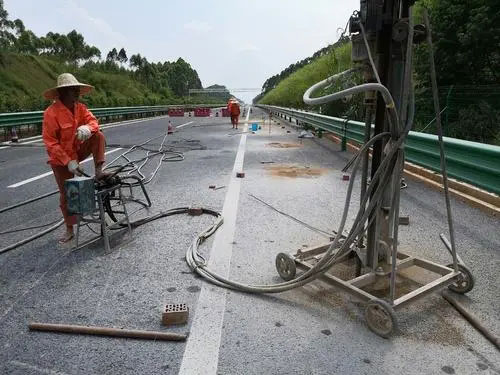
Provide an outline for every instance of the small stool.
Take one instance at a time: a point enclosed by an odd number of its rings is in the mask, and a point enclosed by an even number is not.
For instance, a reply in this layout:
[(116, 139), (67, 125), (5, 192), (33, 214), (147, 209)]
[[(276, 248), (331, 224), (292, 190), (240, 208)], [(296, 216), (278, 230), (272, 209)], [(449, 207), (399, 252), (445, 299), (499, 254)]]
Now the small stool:
[[(129, 236), (130, 234), (131, 236), (132, 230), (122, 191), (121, 185), (119, 184), (102, 189), (95, 192), (95, 197), (97, 201), (97, 208), (89, 215), (77, 215), (76, 249), (78, 247), (80, 227), (83, 223), (98, 223), (101, 227), (101, 234), (97, 237), (85, 242), (86, 245), (97, 240), (98, 238), (103, 237), (106, 252), (110, 250), (109, 234), (112, 226), (119, 225), (123, 223), (127, 224)], [(125, 216), (120, 220), (116, 221), (111, 227), (107, 225), (105, 217), (106, 212), (105, 209), (105, 204), (106, 200), (113, 201), (117, 201), (118, 205), (122, 207), (122, 211), (113, 211), (113, 213), (123, 214)], [(118, 196), (115, 197), (116, 192)]]

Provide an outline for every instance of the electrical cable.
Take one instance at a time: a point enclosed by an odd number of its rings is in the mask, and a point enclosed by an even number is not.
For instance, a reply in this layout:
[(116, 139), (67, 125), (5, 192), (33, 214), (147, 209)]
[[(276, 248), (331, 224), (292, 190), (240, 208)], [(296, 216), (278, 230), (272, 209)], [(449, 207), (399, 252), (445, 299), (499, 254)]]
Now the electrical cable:
[(64, 224), (64, 219), (62, 219), (52, 226), (40, 232), (22, 240), (1, 249), (0, 250), (0, 254), (2, 254), (21, 246), (41, 237), (49, 233)]
[[(123, 182), (123, 185), (130, 188), (147, 184), (154, 179), (163, 162), (167, 162), (180, 161), (184, 160), (183, 153), (165, 149), (165, 142), (167, 138), (168, 131), (158, 136), (149, 139), (138, 145), (134, 145), (107, 165), (104, 169), (110, 168), (110, 165), (114, 163), (122, 157), (126, 159), (127, 163), (120, 165), (115, 165), (112, 176), (127, 172), (127, 177), (134, 177), (140, 180), (134, 183)], [(61, 220), (50, 227), (29, 237), (0, 249), (0, 254), (10, 251), (45, 235), (56, 229), (64, 223), (64, 220)], [(28, 204), (51, 196), (57, 194), (60, 190), (53, 191), (0, 209), (0, 213), (6, 212), (23, 206)], [(146, 177), (141, 171), (154, 157), (159, 157), (159, 161), (150, 176)], [(126, 155), (135, 150), (142, 150), (146, 151), (146, 156), (136, 160), (129, 159)], [(162, 138), (162, 142), (157, 150), (153, 151), (145, 148), (150, 142), (158, 138)], [(18, 231), (34, 229), (36, 228), (20, 228)], [(146, 197), (150, 206), (149, 197)], [(44, 227), (51, 224), (47, 224), (39, 227)], [(142, 163), (139, 165), (136, 163)]]
[(49, 223), (35, 226), (27, 227), (0, 232), (0, 236), (1, 235), (16, 233), (23, 231), (42, 228), (55, 224), (61, 219), (57, 219)]
[(248, 195), (271, 209), (284, 216), (289, 218), (297, 223), (302, 225), (311, 230), (328, 238), (330, 238), (334, 235), (336, 235), (332, 232), (328, 232), (315, 227), (309, 224), (308, 224), (301, 220), (276, 208), (261, 199), (250, 193), (248, 193)]

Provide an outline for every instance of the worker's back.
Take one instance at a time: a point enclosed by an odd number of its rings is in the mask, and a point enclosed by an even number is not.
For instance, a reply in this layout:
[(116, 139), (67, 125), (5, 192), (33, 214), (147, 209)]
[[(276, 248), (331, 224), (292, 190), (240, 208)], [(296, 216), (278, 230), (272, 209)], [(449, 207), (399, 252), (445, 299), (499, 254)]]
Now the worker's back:
[(240, 113), (240, 108), (239, 104), (235, 102), (236, 103), (232, 103), (230, 107), (230, 112), (232, 116), (238, 116)]

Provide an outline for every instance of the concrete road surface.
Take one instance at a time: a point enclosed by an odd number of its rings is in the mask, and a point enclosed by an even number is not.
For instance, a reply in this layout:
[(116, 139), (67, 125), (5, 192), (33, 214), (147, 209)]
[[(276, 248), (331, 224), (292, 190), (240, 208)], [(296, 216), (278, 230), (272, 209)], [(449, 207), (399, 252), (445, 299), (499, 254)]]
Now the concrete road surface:
[[(191, 274), (183, 257), (195, 236), (213, 222), (213, 217), (179, 215), (151, 222), (134, 230), (132, 238), (124, 234), (114, 235), (111, 252), (106, 252), (101, 242), (76, 250), (57, 244), (62, 228), (0, 257), (0, 374), (414, 374), (500, 374), (500, 352), (464, 320), (439, 294), (430, 295), (397, 311), (399, 329), (391, 339), (380, 338), (369, 330), (364, 320), (362, 303), (329, 285), (318, 281), (300, 288), (276, 295), (251, 295), (220, 289)], [(200, 248), (215, 270), (237, 281), (254, 284), (280, 283), (275, 267), (275, 255), (326, 242), (327, 237), (261, 204), (254, 196), (322, 231), (330, 232), (338, 227), (348, 182), (342, 180), (341, 170), (351, 156), (326, 139), (297, 139), (298, 131), (287, 123), (270, 125), (261, 123), (262, 129), (252, 135), (243, 120), (238, 131), (232, 129), (228, 118), (214, 117), (204, 118), (187, 117), (170, 119), (178, 130), (167, 138), (167, 146), (184, 153), (184, 162), (165, 162), (153, 181), (147, 187), (154, 207), (136, 212), (135, 218), (179, 206), (205, 206), (224, 212), (224, 226)], [(477, 279), (474, 291), (458, 299), (496, 334), (500, 334), (499, 220), (453, 199), (458, 251)], [(400, 227), (400, 249), (446, 265), (452, 261), (439, 239), (439, 233), (448, 231), (442, 194), (410, 179), (408, 189), (402, 190), (401, 212), (410, 217), (410, 225)], [(54, 190), (55, 184), (42, 147), (17, 147), (0, 149), (0, 208)], [(31, 332), (26, 328), (30, 321), (77, 324), (189, 333), (187, 342), (168, 342)], [(168, 117), (112, 126), (104, 130), (108, 143), (108, 161), (131, 146), (166, 132)], [(57, 195), (0, 215), (0, 232), (47, 223), (60, 218)], [(188, 324), (165, 329), (161, 324), (161, 311), (165, 303), (186, 303), (190, 308)], [(17, 241), (40, 229), (0, 235), (0, 248)], [(255, 107), (249, 117), (250, 124), (268, 117)], [(235, 177), (237, 170), (245, 173), (243, 180)], [(93, 162), (83, 164), (90, 173)], [(351, 208), (350, 223), (357, 207)], [(84, 237), (93, 234), (84, 228)], [(360, 198), (356, 187), (354, 200)], [(221, 189), (208, 189), (211, 184)]]

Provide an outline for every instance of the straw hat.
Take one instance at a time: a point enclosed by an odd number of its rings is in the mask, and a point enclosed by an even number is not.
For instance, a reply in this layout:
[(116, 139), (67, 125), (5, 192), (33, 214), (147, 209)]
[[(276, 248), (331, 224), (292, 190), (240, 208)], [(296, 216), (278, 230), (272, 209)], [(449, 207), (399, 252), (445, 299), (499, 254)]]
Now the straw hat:
[(93, 86), (86, 84), (78, 82), (78, 81), (72, 74), (68, 73), (64, 73), (59, 75), (57, 79), (57, 86), (50, 89), (44, 91), (43, 94), (44, 98), (49, 99), (56, 99), (59, 95), (57, 89), (64, 87), (80, 87), (80, 95), (84, 95), (89, 93), (93, 88)]

